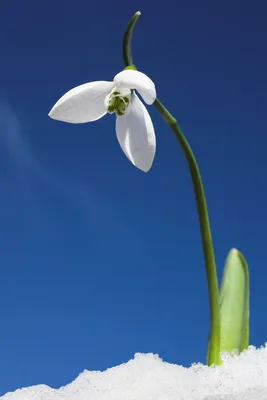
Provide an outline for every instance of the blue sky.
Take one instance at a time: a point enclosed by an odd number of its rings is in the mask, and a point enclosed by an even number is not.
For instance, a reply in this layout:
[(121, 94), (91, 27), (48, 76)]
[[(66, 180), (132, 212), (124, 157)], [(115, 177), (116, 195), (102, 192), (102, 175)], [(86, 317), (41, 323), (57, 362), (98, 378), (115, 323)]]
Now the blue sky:
[(127, 361), (137, 352), (158, 353), (165, 361), (186, 365), (205, 360), (209, 323), (207, 291), (196, 209), (190, 179), (185, 161), (173, 135), (152, 106), (149, 110), (156, 129), (157, 147), (155, 163), (147, 175), (133, 167), (121, 151), (116, 139), (114, 116), (107, 116), (97, 122), (76, 126), (53, 121), (46, 116), (58, 98), (74, 86), (93, 80), (111, 80), (122, 68), (121, 43), (125, 27), (134, 12), (140, 10), (142, 14), (134, 33), (133, 48), (135, 64), (155, 82), (159, 98), (177, 118), (199, 161), (209, 207), (218, 271), (220, 276), (228, 251), (235, 246), (244, 253), (250, 266), (251, 282), (251, 343), (259, 347), (267, 340), (266, 295), (267, 262), (266, 251), (267, 189), (266, 182), (267, 160), (266, 109), (267, 101), (266, 4), (263, 0), (215, 2), (211, 0), (180, 2), (169, 0), (163, 3), (149, 1), (125, 2), (53, 1), (39, 2), (29, 0), (22, 2), (6, 2), (1, 5), (0, 26), (0, 171), (1, 185), (0, 208), (0, 373), (0, 395), (19, 387), (43, 383), (55, 387), (67, 384), (85, 369), (102, 370)]

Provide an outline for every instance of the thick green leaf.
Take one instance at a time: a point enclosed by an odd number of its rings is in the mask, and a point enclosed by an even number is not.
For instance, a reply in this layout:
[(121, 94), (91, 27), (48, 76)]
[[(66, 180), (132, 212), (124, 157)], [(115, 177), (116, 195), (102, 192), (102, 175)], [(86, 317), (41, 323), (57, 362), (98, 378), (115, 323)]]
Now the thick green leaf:
[(241, 351), (248, 347), (249, 335), (249, 278), (248, 267), (245, 259), (241, 253), (236, 249), (232, 249), (229, 254), (226, 261), (220, 292), (220, 307), (221, 329), (221, 342), (220, 351), (232, 352), (234, 350)]

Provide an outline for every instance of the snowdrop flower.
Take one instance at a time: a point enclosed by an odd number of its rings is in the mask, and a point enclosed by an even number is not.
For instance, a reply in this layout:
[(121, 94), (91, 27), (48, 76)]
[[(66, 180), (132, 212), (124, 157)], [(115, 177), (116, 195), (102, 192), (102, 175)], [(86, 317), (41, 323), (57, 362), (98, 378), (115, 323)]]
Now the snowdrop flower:
[(69, 91), (59, 99), (50, 112), (49, 116), (54, 119), (70, 123), (84, 123), (98, 120), (108, 113), (116, 113), (116, 134), (120, 145), (125, 154), (134, 165), (146, 173), (150, 169), (154, 158), (156, 146), (156, 141), (153, 124), (146, 108), (134, 91), (137, 90), (147, 104), (152, 105), (156, 98), (156, 93), (155, 86), (151, 79), (139, 71), (127, 69), (117, 74), (114, 78), (113, 82), (103, 81), (90, 82), (76, 87)]

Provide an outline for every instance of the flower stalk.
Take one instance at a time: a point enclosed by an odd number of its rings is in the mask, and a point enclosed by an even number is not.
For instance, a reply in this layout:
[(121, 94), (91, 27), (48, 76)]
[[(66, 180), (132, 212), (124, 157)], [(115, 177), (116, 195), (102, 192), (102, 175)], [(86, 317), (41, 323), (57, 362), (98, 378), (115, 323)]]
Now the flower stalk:
[[(156, 98), (153, 104), (165, 121), (170, 127), (177, 139), (186, 159), (189, 169), (193, 186), (197, 208), (205, 263), (206, 274), (208, 286), (208, 290), (210, 314), (210, 330), (209, 343), (207, 353), (207, 365), (220, 364), (220, 317), (219, 294), (218, 283), (215, 260), (212, 239), (208, 212), (204, 189), (197, 161), (191, 148), (179, 126), (176, 120), (160, 101)], [(131, 39), (134, 26), (140, 14), (138, 11), (132, 18), (126, 30), (123, 41), (123, 56), (125, 67), (133, 65), (131, 49)]]
[(210, 226), (207, 205), (202, 181), (198, 165), (196, 159), (192, 150), (184, 135), (175, 119), (162, 104), (158, 99), (156, 99), (154, 105), (166, 122), (169, 125), (178, 141), (186, 159), (189, 169), (194, 191), (198, 214), (201, 237), (205, 263), (207, 283), (208, 283), (208, 290), (210, 314), (210, 325), (209, 348), (207, 355), (207, 365), (220, 364), (220, 320), (219, 297), (218, 281)]
[(123, 40), (123, 59), (126, 67), (133, 65), (132, 53), (131, 48), (131, 42), (133, 30), (136, 23), (141, 14), (139, 11), (134, 14), (129, 23), (126, 29)]

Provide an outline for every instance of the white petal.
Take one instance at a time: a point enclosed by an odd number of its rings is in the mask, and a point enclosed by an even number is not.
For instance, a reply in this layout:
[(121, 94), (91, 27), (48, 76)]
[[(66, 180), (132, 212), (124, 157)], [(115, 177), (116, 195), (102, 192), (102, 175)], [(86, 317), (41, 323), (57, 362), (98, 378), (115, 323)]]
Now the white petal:
[(148, 76), (141, 72), (134, 70), (124, 70), (116, 75), (114, 78), (114, 83), (118, 89), (122, 88), (135, 89), (139, 92), (142, 97), (147, 104), (153, 104), (156, 98), (156, 91), (155, 86), (152, 80)]
[(156, 147), (156, 141), (153, 124), (146, 108), (137, 96), (136, 94), (132, 94), (131, 102), (128, 107), (128, 112), (122, 116), (117, 116), (116, 121), (116, 134), (121, 147), (128, 159), (138, 168), (145, 172), (147, 172), (151, 167), (154, 158)]
[(51, 110), (49, 116), (53, 119), (71, 123), (83, 123), (97, 120), (106, 114), (106, 110), (104, 102), (105, 98), (114, 86), (114, 82), (100, 81), (83, 84), (74, 88), (73, 88), (60, 98)]

